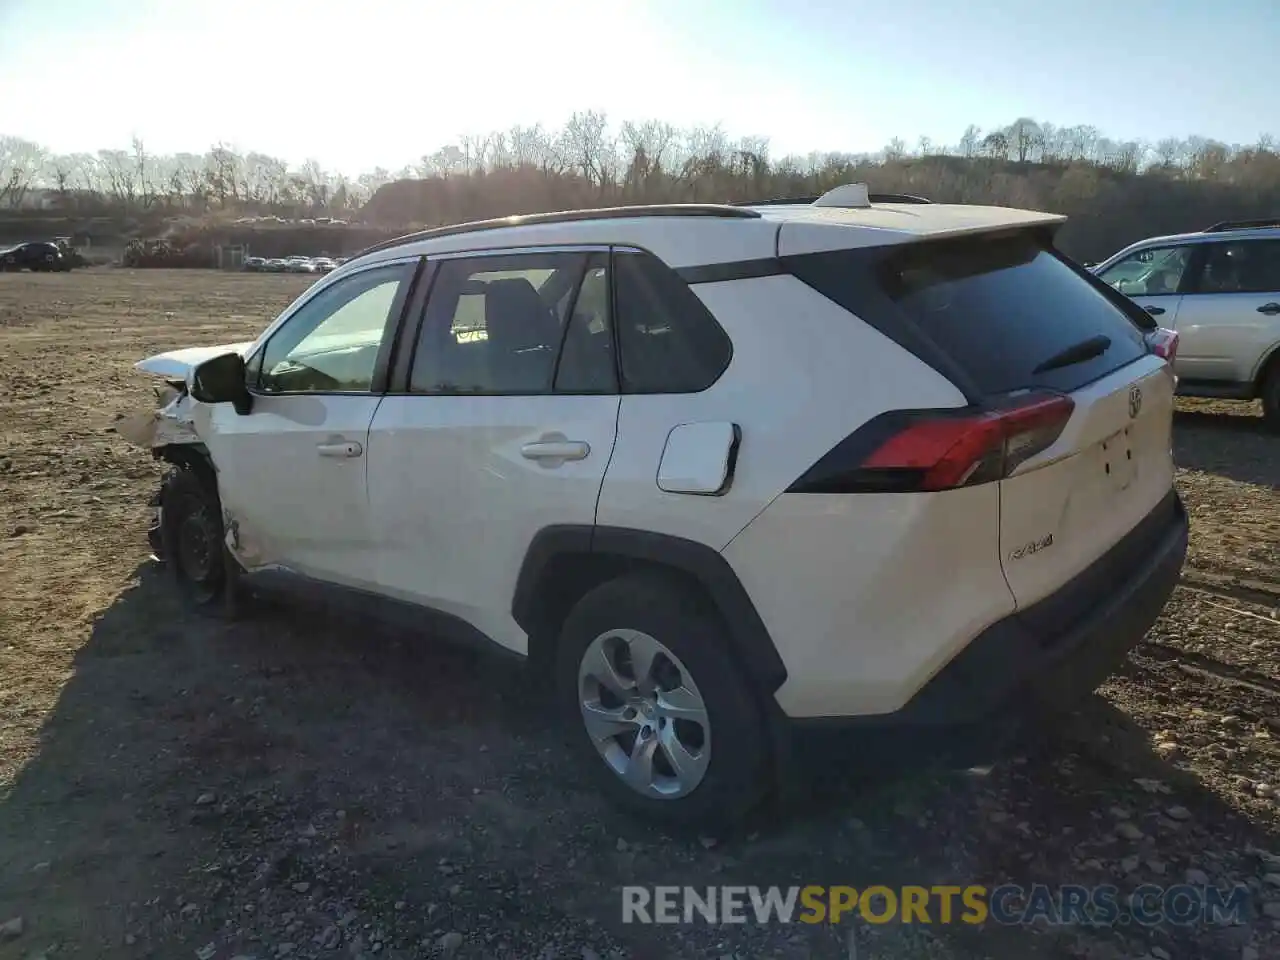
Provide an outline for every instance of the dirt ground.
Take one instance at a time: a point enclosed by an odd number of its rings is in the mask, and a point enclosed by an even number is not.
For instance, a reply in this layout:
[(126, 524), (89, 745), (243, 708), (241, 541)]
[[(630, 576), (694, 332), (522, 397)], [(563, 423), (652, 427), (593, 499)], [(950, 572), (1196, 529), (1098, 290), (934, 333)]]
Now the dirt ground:
[[(234, 625), (184, 617), (145, 543), (146, 506), (161, 469), (113, 432), (117, 418), (150, 407), (151, 380), (130, 369), (136, 359), (169, 348), (250, 338), (308, 282), (307, 278), (101, 268), (63, 275), (0, 274), (0, 957), (313, 957), (674, 958), (927, 957), (1280, 958), (1280, 439), (1263, 435), (1255, 410), (1240, 405), (1184, 404), (1175, 426), (1179, 481), (1192, 515), (1192, 546), (1182, 585), (1146, 641), (1094, 702), (1044, 737), (1041, 750), (982, 774), (923, 774), (874, 784), (831, 778), (795, 809), (760, 823), (753, 834), (721, 842), (664, 836), (619, 814), (581, 785), (517, 671), (415, 636), (386, 635), (281, 607)], [(859, 925), (856, 929), (778, 925), (644, 927), (620, 923), (622, 884), (1113, 884), (1182, 883), (1250, 886), (1250, 913), (1239, 925)]]

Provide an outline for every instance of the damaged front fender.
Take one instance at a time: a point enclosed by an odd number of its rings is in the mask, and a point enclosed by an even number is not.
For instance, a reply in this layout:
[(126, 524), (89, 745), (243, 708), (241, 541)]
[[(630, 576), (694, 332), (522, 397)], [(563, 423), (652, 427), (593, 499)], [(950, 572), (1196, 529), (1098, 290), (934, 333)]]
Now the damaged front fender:
[(200, 438), (196, 432), (193, 417), (193, 407), (195, 403), (185, 389), (169, 383), (156, 389), (159, 405), (157, 409), (127, 417), (116, 424), (116, 432), (126, 440), (140, 447), (154, 451), (168, 446), (201, 443)]

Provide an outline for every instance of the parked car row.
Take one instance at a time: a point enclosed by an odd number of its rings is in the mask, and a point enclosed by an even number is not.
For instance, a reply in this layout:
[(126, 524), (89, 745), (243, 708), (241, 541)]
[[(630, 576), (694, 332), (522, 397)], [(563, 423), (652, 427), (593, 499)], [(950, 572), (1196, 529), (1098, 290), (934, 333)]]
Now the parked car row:
[(238, 225), (261, 224), (285, 224), (305, 226), (343, 226), (348, 225), (348, 220), (326, 217), (306, 218), (298, 219), (284, 218), (277, 216), (250, 216), (238, 218), (234, 223)]
[(347, 258), (312, 257), (295, 255), (285, 258), (271, 258), (249, 257), (244, 260), (243, 269), (252, 272), (321, 273), (328, 273), (347, 261)]
[(8, 248), (0, 248), (0, 270), (19, 270), (28, 269), (34, 272), (54, 272), (71, 270), (75, 263), (69, 252), (57, 243), (46, 241), (22, 243)]

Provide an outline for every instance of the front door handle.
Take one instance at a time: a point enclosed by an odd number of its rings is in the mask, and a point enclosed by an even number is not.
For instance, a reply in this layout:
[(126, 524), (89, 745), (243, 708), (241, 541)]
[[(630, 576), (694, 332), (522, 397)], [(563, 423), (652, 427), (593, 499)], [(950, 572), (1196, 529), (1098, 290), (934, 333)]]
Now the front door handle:
[(354, 458), (362, 455), (363, 449), (360, 443), (353, 441), (343, 441), (339, 442), (325, 443), (318, 444), (316, 448), (319, 455), (324, 457), (343, 458)]
[(1144, 306), (1143, 308), (1149, 315), (1156, 316), (1162, 315), (1166, 312), (1165, 308), (1157, 306)]
[(1275, 315), (1280, 314), (1280, 303), (1274, 302), (1270, 302), (1257, 308), (1257, 312), (1267, 315)]
[(588, 443), (581, 441), (559, 440), (544, 440), (524, 444), (521, 448), (521, 455), (527, 459), (542, 461), (578, 461), (586, 458), (590, 452), (590, 447)]

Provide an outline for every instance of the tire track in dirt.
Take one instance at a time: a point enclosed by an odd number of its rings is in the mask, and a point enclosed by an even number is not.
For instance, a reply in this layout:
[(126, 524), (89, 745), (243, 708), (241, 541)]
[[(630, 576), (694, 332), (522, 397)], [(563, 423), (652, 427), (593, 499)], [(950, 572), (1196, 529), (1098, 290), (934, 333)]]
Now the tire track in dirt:
[(1231, 599), (1237, 599), (1271, 609), (1280, 609), (1280, 580), (1271, 580), (1260, 578), (1255, 574), (1247, 577), (1242, 575), (1221, 573), (1187, 567), (1183, 570), (1179, 585), (1191, 590)]
[(1247, 669), (1237, 667), (1213, 658), (1158, 642), (1148, 640), (1143, 643), (1143, 652), (1155, 660), (1174, 663), (1181, 670), (1244, 686), (1256, 692), (1280, 698), (1280, 683), (1266, 676)]

